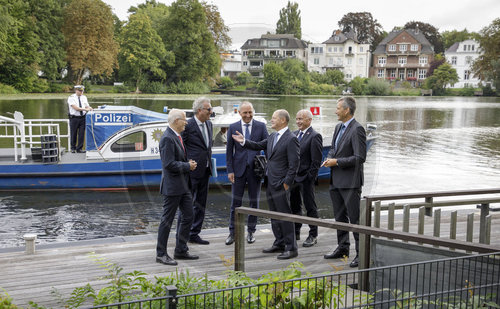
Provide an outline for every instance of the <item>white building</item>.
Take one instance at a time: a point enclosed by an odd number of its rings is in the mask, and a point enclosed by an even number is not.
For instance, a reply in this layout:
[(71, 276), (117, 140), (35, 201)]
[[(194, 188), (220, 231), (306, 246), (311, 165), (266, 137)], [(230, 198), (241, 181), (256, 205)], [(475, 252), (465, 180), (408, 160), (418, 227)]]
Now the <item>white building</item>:
[(369, 44), (361, 44), (357, 39), (356, 34), (352, 31), (343, 34), (340, 30), (336, 30), (329, 39), (321, 44), (310, 44), (308, 48), (308, 70), (324, 73), (328, 70), (336, 69), (343, 72), (346, 81), (351, 81), (355, 76), (364, 77), (369, 77), (369, 61), (370, 57)]
[(242, 72), (248, 72), (253, 76), (263, 77), (263, 68), (266, 63), (279, 63), (289, 58), (295, 58), (307, 63), (307, 52), (306, 54), (307, 45), (305, 41), (296, 38), (291, 34), (267, 34), (261, 36), (261, 38), (248, 39), (241, 48), (242, 52)]
[(452, 67), (456, 69), (459, 79), (458, 83), (450, 86), (453, 88), (474, 87), (478, 87), (480, 80), (479, 78), (474, 76), (471, 68), (473, 63), (480, 55), (479, 47), (479, 43), (474, 40), (471, 39), (455, 43), (449, 48), (445, 52), (445, 57), (447, 62), (451, 64)]
[(232, 78), (235, 78), (240, 72), (241, 74), (241, 52), (234, 50), (235, 51), (224, 52), (220, 54), (222, 60), (221, 73), (220, 72), (221, 77), (228, 76)]

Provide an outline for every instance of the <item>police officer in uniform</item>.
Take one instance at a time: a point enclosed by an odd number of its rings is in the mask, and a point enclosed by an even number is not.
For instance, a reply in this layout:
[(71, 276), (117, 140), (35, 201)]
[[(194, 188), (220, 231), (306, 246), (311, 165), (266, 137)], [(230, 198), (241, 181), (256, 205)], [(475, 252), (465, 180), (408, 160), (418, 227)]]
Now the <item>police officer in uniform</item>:
[(87, 112), (94, 110), (90, 106), (88, 102), (87, 98), (84, 94), (83, 96), (84, 88), (83, 84), (74, 86), (75, 94), (72, 94), (67, 100), (69, 108), (70, 131), (71, 139), (71, 153), (84, 153), (83, 146), (85, 127), (85, 116)]

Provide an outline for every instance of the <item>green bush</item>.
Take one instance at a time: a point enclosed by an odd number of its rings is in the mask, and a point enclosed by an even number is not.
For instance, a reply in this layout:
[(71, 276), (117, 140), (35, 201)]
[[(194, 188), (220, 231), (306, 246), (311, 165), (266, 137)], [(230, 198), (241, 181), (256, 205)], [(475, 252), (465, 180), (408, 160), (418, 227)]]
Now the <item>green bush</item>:
[(123, 85), (113, 86), (113, 88), (111, 90), (112, 93), (129, 93), (135, 91), (135, 88), (133, 87), (128, 86), (124, 84)]
[(251, 82), (252, 78), (251, 74), (247, 72), (241, 72), (241, 73), (237, 75), (237, 83), (240, 85), (246, 85)]
[(208, 85), (202, 82), (192, 82), (188, 81), (182, 82), (182, 81), (177, 84), (177, 93), (184, 94), (202, 94), (209, 93), (210, 89)]
[(229, 89), (234, 87), (234, 83), (232, 79), (230, 77), (226, 76), (220, 78), (220, 88), (225, 89)]
[(492, 90), (491, 83), (490, 85), (489, 83), (484, 86), (481, 85), (481, 89), (483, 90), (483, 96), (495, 96), (496, 94), (495, 90), (493, 88)]
[(368, 79), (357, 76), (350, 82), (349, 82), (348, 86), (351, 87), (351, 90), (353, 94), (357, 95), (361, 95), (365, 94), (365, 90), (366, 84)]
[(50, 90), (50, 86), (47, 80), (39, 78), (33, 83), (32, 90), (31, 92), (36, 93), (44, 93), (49, 91)]
[(476, 89), (472, 87), (463, 87), (465, 88), (461, 88), (459, 93), (461, 93), (458, 95), (463, 96), (474, 96), (474, 93)]
[(15, 94), (20, 93), (14, 87), (0, 83), (0, 94)]
[(71, 85), (59, 83), (57, 82), (50, 82), (48, 92), (55, 93), (64, 93), (71, 92), (73, 88)]
[(152, 81), (144, 80), (139, 82), (139, 90), (144, 93), (156, 93), (154, 94), (167, 93), (168, 89), (166, 85), (161, 82), (157, 81)]
[(369, 78), (366, 84), (365, 90), (365, 94), (369, 95), (373, 95), (382, 96), (389, 95), (391, 92), (391, 88), (389, 83), (382, 79), (373, 78)]

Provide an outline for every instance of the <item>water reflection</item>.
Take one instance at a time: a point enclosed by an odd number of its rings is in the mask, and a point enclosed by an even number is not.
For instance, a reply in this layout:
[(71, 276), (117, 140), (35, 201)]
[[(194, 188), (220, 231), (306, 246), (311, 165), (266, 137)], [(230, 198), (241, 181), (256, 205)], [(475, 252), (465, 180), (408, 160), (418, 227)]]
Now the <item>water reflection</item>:
[[(500, 179), (500, 100), (496, 98), (413, 98), (359, 98), (356, 119), (362, 123), (373, 122), (378, 126), (376, 143), (368, 155), (365, 167), (365, 184), (363, 194), (383, 194), (448, 190), (479, 189), (497, 187)], [(85, 239), (156, 232), (161, 210), (161, 198), (156, 190), (148, 191), (114, 192), (77, 192), (57, 193), (35, 192), (16, 193), (0, 192), (0, 247), (20, 245), (22, 234), (35, 231), (43, 242), (48, 242)], [(323, 115), (314, 119), (313, 126), (324, 135), (325, 139), (330, 138), (337, 120), (335, 113), (336, 100), (331, 97), (249, 97), (215, 96), (212, 101), (214, 106), (222, 106), (228, 111), (243, 100), (250, 100), (258, 113), (264, 113), (269, 119), (275, 109), (282, 108), (288, 109), (293, 120), (298, 110), (315, 106), (321, 106)], [(0, 115), (17, 110), (23, 112), (26, 118), (64, 118), (66, 114), (65, 96), (48, 99), (4, 100), (0, 101)], [(195, 96), (183, 97), (149, 96), (145, 97), (103, 97), (90, 95), (89, 101), (93, 107), (104, 104), (133, 105), (162, 113), (164, 106), (190, 109)], [(210, 191), (205, 227), (226, 227), (228, 221), (230, 194), (229, 188), (215, 188)], [(328, 192), (328, 184), (321, 184), (317, 190), (320, 217), (333, 218)], [(296, 129), (295, 121), (291, 121), (290, 128)], [(266, 207), (264, 199), (261, 204)]]

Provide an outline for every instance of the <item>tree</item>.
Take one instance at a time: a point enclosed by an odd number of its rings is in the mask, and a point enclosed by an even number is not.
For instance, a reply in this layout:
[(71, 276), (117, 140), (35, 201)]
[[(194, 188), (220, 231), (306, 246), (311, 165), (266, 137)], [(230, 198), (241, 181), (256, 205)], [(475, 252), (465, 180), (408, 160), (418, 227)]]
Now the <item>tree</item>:
[(285, 71), (281, 65), (274, 63), (267, 63), (263, 69), (264, 77), (261, 84), (259, 86), (259, 90), (264, 93), (271, 94), (281, 94), (285, 93), (286, 89), (287, 79), (287, 75)]
[(209, 4), (205, 2), (201, 2), (201, 3), (205, 10), (205, 14), (207, 19), (207, 26), (217, 47), (219, 52), (221, 52), (228, 49), (231, 44), (231, 39), (228, 33), (230, 29), (224, 23), (217, 6), (213, 4)]
[(446, 86), (448, 84), (452, 85), (458, 82), (458, 75), (455, 69), (448, 63), (444, 63), (435, 70), (432, 76), (428, 77), (425, 82), (425, 87), (428, 89), (432, 89), (434, 94), (443, 94)]
[(113, 68), (117, 65), (118, 44), (114, 41), (114, 29), (113, 18), (110, 7), (100, 0), (73, 0), (66, 8), (63, 28), (63, 32), (65, 39), (66, 58), (71, 69), (73, 82), (81, 83), (84, 73), (88, 70), (94, 75), (104, 74), (109, 75), (113, 72)]
[(213, 39), (207, 26), (205, 12), (203, 6), (196, 0), (178, 0), (173, 2), (170, 8), (170, 15), (162, 29), (162, 38), (167, 50), (173, 52), (175, 56), (175, 65), (166, 68), (168, 80), (173, 82), (184, 81), (202, 81), (214, 77), (219, 71), (221, 61)]
[(342, 71), (338, 70), (327, 70), (324, 75), (325, 75), (325, 82), (328, 84), (334, 85), (338, 85), (344, 83), (344, 74)]
[(404, 24), (404, 29), (419, 29), (429, 42), (433, 45), (435, 53), (443, 53), (444, 51), (443, 43), (442, 38), (437, 28), (427, 23), (422, 22), (418, 21), (411, 21)]
[(120, 67), (123, 72), (130, 73), (129, 78), (135, 80), (136, 88), (136, 92), (139, 92), (139, 84), (144, 75), (148, 73), (160, 78), (165, 78), (166, 74), (160, 67), (162, 61), (168, 54), (173, 61), (173, 54), (166, 51), (161, 38), (152, 27), (149, 17), (143, 13), (138, 13), (130, 16), (129, 21), (126, 26), (122, 29), (120, 40), (121, 45), (119, 55)]
[(33, 19), (29, 15), (29, 5), (26, 1), (18, 0), (0, 0), (0, 33), (0, 52), (0, 82), (12, 86), (18, 90), (25, 92), (31, 92), (38, 78), (38, 66), (40, 54), (38, 53), (39, 39), (35, 32), (35, 24)]
[(276, 26), (276, 34), (293, 34), (297, 39), (301, 39), (301, 22), (300, 11), (298, 8), (298, 3), (294, 2), (292, 4), (289, 0), (287, 6), (281, 9), (279, 14), (280, 16)]
[(36, 24), (34, 31), (38, 38), (39, 68), (45, 77), (52, 80), (60, 79), (62, 69), (66, 66), (64, 44), (64, 37), (61, 29), (63, 21), (63, 7), (67, 1), (49, 0), (29, 0), (29, 14)]
[(342, 32), (348, 32), (352, 29), (357, 34), (357, 38), (361, 43), (370, 44), (371, 52), (375, 49), (378, 44), (383, 38), (385, 36), (382, 27), (378, 21), (372, 17), (371, 13), (367, 12), (358, 12), (354, 13), (350, 12), (352, 13), (345, 14), (342, 18), (338, 23), (339, 27), (341, 28)]
[(480, 46), (480, 50), (482, 54), (480, 58), (476, 59), (473, 64), (472, 69), (475, 75), (479, 77), (483, 81), (493, 80), (498, 93), (500, 90), (500, 61), (499, 57), (500, 43), (500, 18), (493, 20), (491, 24), (483, 28), (480, 32), (478, 39)]
[(455, 43), (457, 42), (461, 42), (468, 39), (476, 39), (478, 36), (478, 34), (473, 32), (469, 32), (467, 31), (469, 30), (465, 29), (461, 31), (455, 30), (442, 32), (441, 35), (443, 43), (443, 47), (445, 51)]
[(437, 68), (443, 64), (446, 60), (444, 56), (440, 54), (436, 54), (432, 62), (430, 63), (428, 73), (427, 71), (427, 76), (431, 76), (436, 68)]
[(151, 21), (152, 26), (154, 30), (158, 32), (161, 28), (167, 18), (168, 18), (170, 10), (168, 6), (162, 3), (160, 3), (155, 0), (146, 0), (145, 3), (140, 4), (136, 7), (132, 6), (129, 8), (128, 12), (134, 14), (139, 13), (143, 13), (147, 15)]

